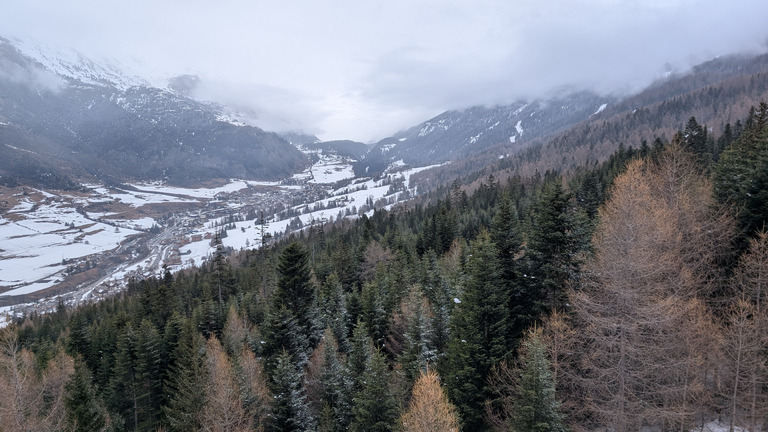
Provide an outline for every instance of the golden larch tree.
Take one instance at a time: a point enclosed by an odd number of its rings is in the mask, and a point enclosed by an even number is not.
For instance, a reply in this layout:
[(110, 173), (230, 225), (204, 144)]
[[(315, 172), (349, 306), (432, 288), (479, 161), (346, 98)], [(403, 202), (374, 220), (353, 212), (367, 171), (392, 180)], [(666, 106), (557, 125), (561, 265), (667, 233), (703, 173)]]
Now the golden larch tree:
[(403, 432), (457, 432), (459, 428), (459, 420), (456, 408), (447, 398), (440, 384), (438, 374), (434, 371), (429, 369), (420, 375), (413, 388), (411, 401), (408, 409), (401, 418)]

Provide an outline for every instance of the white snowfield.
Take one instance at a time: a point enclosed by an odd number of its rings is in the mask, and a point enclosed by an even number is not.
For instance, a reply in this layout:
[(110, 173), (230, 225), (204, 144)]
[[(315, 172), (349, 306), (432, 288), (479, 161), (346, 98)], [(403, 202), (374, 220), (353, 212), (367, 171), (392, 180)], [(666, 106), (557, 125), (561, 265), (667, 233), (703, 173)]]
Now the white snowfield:
[[(68, 268), (95, 260), (118, 251), (131, 257), (131, 250), (125, 249), (135, 236), (143, 234), (156, 225), (163, 229), (159, 221), (134, 210), (131, 220), (118, 213), (88, 211), (102, 204), (115, 204), (137, 210), (148, 204), (196, 203), (199, 209), (180, 216), (189, 219), (200, 218), (210, 202), (230, 210), (232, 214), (243, 215), (246, 202), (241, 198), (225, 201), (227, 193), (239, 192), (238, 198), (281, 191), (289, 196), (300, 196), (304, 187), (296, 184), (283, 185), (279, 182), (258, 182), (233, 179), (221, 187), (188, 189), (154, 183), (129, 185), (131, 190), (119, 190), (96, 184), (84, 185), (92, 191), (86, 195), (32, 190), (29, 197), (20, 197), (17, 204), (0, 216), (0, 296), (13, 296), (32, 293), (52, 287), (64, 280)], [(325, 190), (325, 198), (292, 207), (294, 215), (282, 218), (278, 215), (264, 215), (269, 219), (264, 232), (274, 235), (297, 230), (297, 218), (301, 223), (301, 229), (330, 220), (359, 217), (363, 208), (369, 215), (374, 212), (369, 204), (375, 203), (378, 208), (390, 208), (403, 198), (418, 193), (410, 187), (410, 176), (429, 167), (416, 168), (388, 174), (383, 180), (356, 179), (349, 161), (324, 157), (300, 176), (294, 176), (293, 184), (299, 178)], [(169, 267), (173, 271), (202, 264), (216, 252), (210, 239), (226, 224), (225, 217), (216, 217), (175, 231), (167, 237), (184, 237), (186, 241), (178, 245), (159, 242), (151, 243), (151, 252), (146, 258), (113, 265), (99, 281), (82, 287), (76, 297), (78, 302), (88, 300), (95, 291), (124, 286), (128, 277), (142, 277), (162, 274), (162, 266), (175, 253), (177, 258)], [(261, 243), (261, 227), (256, 220), (236, 222), (222, 241), (224, 246), (239, 250), (259, 247)]]

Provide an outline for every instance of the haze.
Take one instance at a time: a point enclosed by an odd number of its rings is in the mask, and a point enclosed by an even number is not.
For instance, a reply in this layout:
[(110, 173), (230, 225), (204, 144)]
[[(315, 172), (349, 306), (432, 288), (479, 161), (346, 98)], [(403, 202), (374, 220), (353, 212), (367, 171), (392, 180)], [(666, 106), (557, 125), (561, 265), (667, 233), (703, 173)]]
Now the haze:
[(21, 36), (76, 49), (87, 55), (115, 58), (145, 76), (167, 78), (182, 74), (197, 74), (202, 80), (195, 96), (232, 104), (247, 112), (257, 126), (274, 131), (302, 130), (325, 139), (351, 139), (370, 142), (415, 125), (445, 110), (509, 102), (571, 88), (589, 88), (604, 93), (621, 93), (642, 88), (667, 70), (680, 70), (722, 54), (766, 51), (768, 3), (763, 0), (724, 1), (718, 0), (503, 0), (309, 1), (272, 2), (179, 0), (139, 0), (118, 2), (98, 0), (34, 0), (4, 5), (0, 18), (3, 36)]

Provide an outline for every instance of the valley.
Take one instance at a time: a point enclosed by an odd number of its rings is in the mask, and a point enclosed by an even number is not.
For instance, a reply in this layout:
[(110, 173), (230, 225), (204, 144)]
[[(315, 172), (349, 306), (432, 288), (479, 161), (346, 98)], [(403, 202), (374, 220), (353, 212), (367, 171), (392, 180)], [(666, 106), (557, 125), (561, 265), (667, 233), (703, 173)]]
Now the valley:
[(162, 275), (165, 268), (173, 272), (202, 265), (216, 253), (215, 239), (218, 235), (225, 251), (253, 248), (313, 225), (372, 213), (374, 208), (388, 208), (418, 193), (409, 186), (409, 176), (430, 167), (388, 172), (377, 180), (354, 177), (350, 159), (315, 151), (317, 162), (303, 172), (281, 181), (268, 182), (232, 180), (217, 187), (201, 188), (183, 188), (156, 183), (116, 184), (83, 184), (79, 191), (51, 191), (26, 187), (1, 189), (0, 235), (0, 307), (6, 319), (23, 314), (55, 311), (60, 301), (72, 305), (100, 300), (120, 293), (130, 280)]

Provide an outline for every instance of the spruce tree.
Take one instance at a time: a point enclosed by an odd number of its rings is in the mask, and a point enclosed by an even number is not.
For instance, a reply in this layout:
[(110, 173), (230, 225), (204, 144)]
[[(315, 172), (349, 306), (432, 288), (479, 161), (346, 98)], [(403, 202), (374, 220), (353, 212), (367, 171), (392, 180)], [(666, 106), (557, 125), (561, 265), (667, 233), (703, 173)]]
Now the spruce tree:
[(65, 398), (66, 414), (66, 418), (69, 430), (78, 431), (102, 431), (106, 428), (108, 416), (106, 408), (100, 398), (97, 391), (92, 382), (92, 376), (90, 371), (80, 357), (75, 359), (74, 368), (74, 372), (65, 387), (66, 393)]
[(342, 431), (347, 430), (352, 419), (352, 381), (344, 361), (339, 355), (338, 346), (330, 329), (327, 329), (324, 336), (323, 351), (323, 363), (319, 377), (322, 388), (321, 398), (323, 405), (323, 411), (328, 410), (326, 416), (321, 415), (321, 429), (336, 431)]
[(564, 424), (564, 417), (560, 412), (560, 406), (555, 394), (555, 385), (553, 381), (545, 345), (542, 341), (540, 331), (535, 331), (523, 344), (523, 353), (519, 375), (519, 380), (516, 385), (516, 399), (513, 406), (510, 428), (511, 432), (563, 432), (567, 429)]
[(309, 350), (309, 345), (304, 333), (301, 328), (296, 317), (285, 305), (281, 304), (274, 310), (270, 311), (263, 329), (264, 335), (264, 344), (262, 344), (262, 353), (267, 360), (266, 366), (269, 375), (275, 370), (276, 361), (276, 357), (285, 351), (290, 355), (292, 360), (297, 368), (302, 369), (306, 364), (308, 360)]
[(571, 199), (571, 193), (565, 190), (559, 177), (545, 182), (540, 195), (532, 206), (529, 229), (527, 235), (527, 247), (526, 256), (528, 264), (517, 310), (512, 313), (516, 319), (527, 315), (527, 322), (523, 321), (518, 325), (527, 328), (544, 313), (552, 309), (563, 309), (566, 303), (566, 288), (568, 281), (574, 279), (578, 272), (578, 263), (576, 255), (586, 241), (578, 237), (579, 231)]
[(169, 375), (164, 384), (164, 392), (167, 396), (167, 400), (162, 409), (169, 431), (179, 431), (177, 432), (199, 430), (201, 426), (198, 411), (205, 403), (205, 384), (208, 379), (204, 362), (205, 342), (189, 321), (181, 325), (181, 330), (174, 348), (170, 353)]
[(275, 366), (271, 381), (271, 391), (273, 395), (272, 411), (274, 416), (273, 423), (275, 430), (284, 431), (313, 431), (316, 426), (315, 421), (312, 417), (307, 403), (306, 396), (302, 382), (302, 371), (295, 365), (288, 351), (284, 351), (275, 358)]
[(768, 105), (761, 103), (758, 110), (754, 112), (753, 119), (739, 137), (722, 153), (716, 166), (713, 177), (713, 188), (716, 199), (721, 203), (735, 206), (738, 210), (738, 222), (745, 235), (740, 240), (742, 250), (747, 247), (748, 239), (764, 227), (768, 218), (768, 124)]
[(362, 376), (362, 387), (355, 395), (353, 407), (354, 419), (349, 430), (355, 432), (386, 432), (395, 430), (398, 416), (398, 406), (390, 386), (390, 376), (384, 355), (379, 350), (374, 351)]
[(349, 348), (348, 339), (349, 318), (346, 303), (346, 299), (341, 282), (335, 273), (331, 273), (322, 284), (319, 299), (319, 307), (321, 319), (325, 327), (330, 328), (334, 335), (342, 352), (347, 352)]
[(314, 347), (319, 339), (320, 331), (317, 318), (317, 297), (316, 290), (312, 282), (312, 277), (309, 265), (309, 256), (306, 250), (298, 243), (294, 242), (285, 248), (280, 255), (278, 266), (280, 277), (278, 281), (277, 290), (274, 295), (274, 306), (279, 308), (282, 304), (295, 316), (301, 336), (308, 341), (308, 348)]
[(480, 430), (484, 428), (483, 418), (484, 402), (490, 395), (487, 379), (493, 365), (505, 358), (512, 348), (509, 339), (509, 294), (501, 281), (501, 270), (498, 261), (498, 253), (487, 232), (483, 232), (471, 245), (470, 254), (466, 269), (467, 275), (464, 293), (457, 299), (461, 302), (454, 308), (452, 320), (452, 331), (448, 349), (446, 383), (449, 394), (459, 410), (463, 423), (468, 430)]

